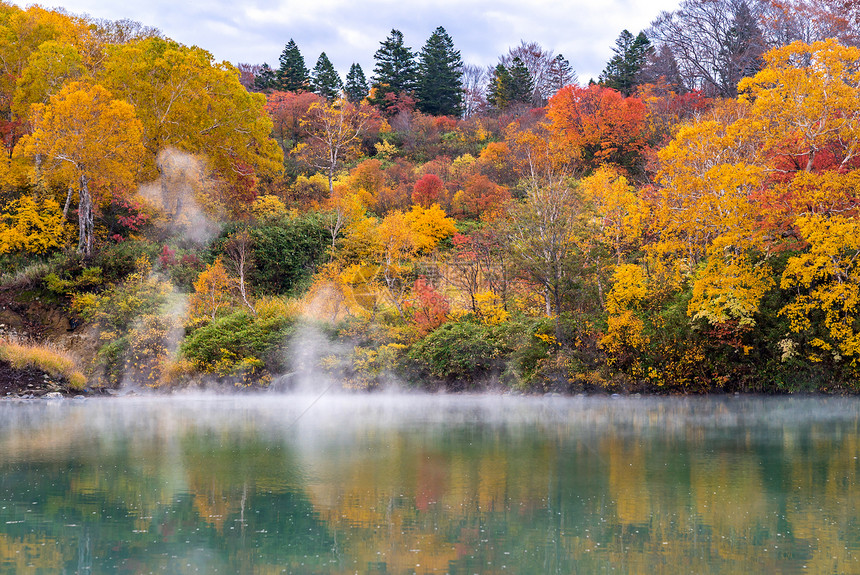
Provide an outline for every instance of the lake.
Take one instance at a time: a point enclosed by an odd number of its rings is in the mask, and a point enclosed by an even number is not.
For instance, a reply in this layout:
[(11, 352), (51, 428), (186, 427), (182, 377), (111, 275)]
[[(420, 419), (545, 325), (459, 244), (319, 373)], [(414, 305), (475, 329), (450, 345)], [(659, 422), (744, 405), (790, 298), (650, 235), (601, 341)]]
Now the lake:
[(860, 400), (852, 398), (585, 398), (446, 395), (267, 395), (251, 396), (146, 397), (0, 403), (0, 573), (177, 573), (439, 574), (614, 573), (860, 573)]

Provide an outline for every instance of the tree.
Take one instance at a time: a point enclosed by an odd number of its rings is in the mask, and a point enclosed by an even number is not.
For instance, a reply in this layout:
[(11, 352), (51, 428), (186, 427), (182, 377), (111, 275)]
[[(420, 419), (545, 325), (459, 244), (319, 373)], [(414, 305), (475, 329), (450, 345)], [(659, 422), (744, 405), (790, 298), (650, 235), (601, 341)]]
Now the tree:
[(252, 243), (252, 238), (246, 229), (237, 232), (230, 236), (225, 245), (225, 252), (237, 279), (238, 287), (240, 296), (243, 302), (249, 309), (253, 316), (257, 315), (256, 309), (249, 301), (247, 296), (246, 281), (250, 268), (253, 266)]
[(651, 84), (656, 85), (664, 85), (670, 90), (678, 94), (684, 94), (686, 90), (677, 62), (670, 48), (665, 44), (660, 46), (655, 50), (649, 50), (645, 64), (639, 71), (639, 85)]
[(344, 91), (349, 102), (354, 104), (359, 103), (367, 97), (369, 90), (366, 78), (362, 68), (359, 64), (353, 63), (347, 75)]
[(591, 85), (586, 88), (568, 86), (559, 91), (550, 101), (547, 107), (547, 114), (552, 130), (556, 131), (566, 139), (569, 152), (579, 155), (586, 171), (594, 170), (602, 164), (610, 163), (636, 174), (640, 174), (644, 163), (644, 153), (647, 148), (648, 138), (645, 107), (641, 100), (634, 98), (624, 98), (618, 91), (596, 85)]
[(310, 92), (302, 92), (298, 93), (274, 91), (267, 95), (266, 110), (273, 122), (272, 135), (286, 153), (296, 146), (303, 134), (301, 124), (301, 119), (306, 116), (311, 105), (315, 103), (320, 103), (324, 101), (320, 96)]
[(411, 98), (416, 86), (417, 74), (417, 66), (414, 55), (410, 47), (404, 45), (403, 35), (399, 30), (393, 29), (387, 39), (382, 42), (380, 47), (374, 55), (375, 63), (371, 97), (370, 102), (384, 111), (393, 110), (396, 104), (405, 98)]
[(314, 92), (330, 101), (340, 96), (343, 89), (343, 84), (332, 64), (324, 52), (322, 52), (317, 61), (311, 76), (311, 81)]
[(851, 46), (860, 46), (860, 3), (849, 0), (775, 0), (765, 4), (764, 9), (759, 21), (766, 44), (772, 47), (784, 46), (799, 41), (809, 44), (830, 38), (834, 38), (844, 45)]
[(276, 74), (277, 84), (277, 88), (282, 91), (289, 91), (296, 92), (308, 90), (310, 85), (309, 73), (305, 65), (304, 59), (297, 45), (292, 38), (286, 45), (280, 56), (279, 61), (280, 66)]
[(507, 68), (501, 63), (497, 65), (491, 78), (487, 101), (497, 109), (502, 110), (517, 104), (523, 105), (531, 102), (534, 88), (533, 82), (526, 67), (519, 58), (515, 57), (512, 62), (511, 67)]
[(46, 103), (51, 95), (56, 94), (65, 83), (79, 79), (87, 75), (87, 71), (79, 54), (75, 48), (68, 44), (51, 41), (46, 41), (39, 46), (37, 50), (30, 55), (26, 67), (16, 82), (16, 88), (12, 105), (12, 109), (19, 118), (28, 119), (30, 111), (30, 105), (36, 103)]
[(50, 99), (48, 104), (34, 104), (33, 109), (33, 133), (21, 140), (16, 152), (28, 157), (43, 157), (41, 170), (59, 175), (78, 190), (79, 239), (78, 248), (87, 258), (92, 255), (94, 226), (94, 205), (90, 183), (98, 185), (97, 191), (106, 191), (112, 188), (117, 194), (130, 187), (144, 151), (142, 144), (142, 123), (136, 118), (134, 108), (127, 102), (113, 98), (110, 92), (101, 85), (75, 82), (68, 85)]
[(616, 42), (616, 47), (612, 50), (615, 54), (610, 60), (600, 76), (600, 83), (605, 86), (619, 91), (625, 96), (631, 96), (639, 83), (639, 75), (646, 62), (650, 47), (650, 42), (642, 31), (635, 37), (626, 29), (621, 32)]
[(200, 273), (194, 284), (194, 290), (189, 299), (189, 317), (193, 322), (214, 321), (221, 310), (230, 307), (233, 301), (232, 290), (235, 285), (235, 280), (228, 275), (222, 259), (218, 258), (213, 264), (208, 265), (206, 270)]
[(563, 341), (560, 319), (566, 293), (575, 275), (582, 267), (576, 260), (579, 252), (576, 240), (577, 229), (581, 227), (582, 212), (576, 191), (560, 182), (551, 185), (539, 187), (531, 187), (524, 202), (513, 209), (508, 220), (509, 244), (514, 263), (520, 274), (543, 288), (547, 315), (554, 318), (557, 341)]
[(271, 69), (267, 63), (264, 63), (260, 68), (254, 79), (254, 87), (260, 91), (267, 91), (275, 88), (277, 84), (277, 80), (275, 71)]
[(446, 115), (458, 117), (462, 114), (463, 107), (462, 62), (459, 51), (454, 49), (453, 41), (443, 27), (438, 27), (431, 35), (420, 53), (418, 67), (418, 80), (416, 89), (417, 105), (421, 112), (432, 115)]
[(500, 57), (500, 62), (510, 71), (514, 65), (514, 59), (518, 58), (525, 67), (531, 80), (532, 92), (529, 99), (525, 100), (528, 104), (537, 107), (543, 106), (550, 97), (558, 90), (553, 88), (553, 69), (556, 64), (557, 56), (550, 50), (543, 48), (539, 43), (521, 41), (519, 46), (509, 49), (508, 53)]
[(469, 64), (462, 67), (462, 83), (464, 90), (463, 113), (464, 117), (468, 118), (484, 110), (487, 104), (487, 88), (488, 74), (486, 68), (476, 65)]
[(568, 61), (562, 54), (558, 54), (553, 60), (549, 70), (546, 86), (546, 98), (549, 99), (562, 88), (566, 86), (576, 84), (578, 80), (575, 72)]
[(722, 84), (728, 86), (736, 86), (742, 78), (754, 75), (761, 68), (762, 62), (761, 57), (765, 50), (765, 43), (758, 25), (747, 4), (742, 2), (735, 8), (732, 25), (726, 39), (726, 44), (722, 49), (720, 55), (723, 61), (720, 71)]
[(412, 194), (412, 200), (414, 204), (425, 208), (436, 202), (444, 188), (444, 184), (440, 178), (433, 174), (426, 174), (416, 182)]
[[(661, 13), (648, 30), (648, 36), (657, 43), (668, 46), (676, 58), (686, 89), (702, 89), (708, 96), (735, 97), (737, 92), (738, 71), (753, 70), (764, 49), (760, 33), (756, 36), (752, 22), (757, 17), (747, 0), (683, 0), (677, 11)], [(756, 11), (760, 4), (754, 4)]]
[(6, 204), (6, 212), (0, 214), (0, 253), (8, 253), (18, 251), (37, 254), (44, 254), (63, 247), (66, 237), (66, 220), (58, 203), (52, 198), (47, 198), (38, 203), (30, 196), (25, 195)]
[(158, 159), (169, 160), (172, 156), (160, 154), (169, 147), (190, 154), (205, 154), (206, 168), (214, 178), (208, 188), (211, 193), (205, 200), (214, 208), (225, 207), (241, 214), (254, 201), (257, 175), (274, 174), (283, 169), (283, 152), (271, 137), (272, 121), (264, 111), (266, 100), (265, 95), (248, 92), (239, 82), (238, 71), (228, 63), (214, 64), (212, 55), (204, 50), (157, 38), (144, 40), (111, 48), (98, 79), (109, 89), (132, 104), (143, 126), (144, 143), (147, 153), (143, 176), (152, 179), (160, 178), (164, 195), (168, 193), (165, 169)]
[(308, 141), (297, 149), (298, 154), (314, 167), (325, 171), (328, 177), (330, 194), (334, 191), (333, 182), (335, 173), (343, 161), (357, 154), (364, 130), (372, 116), (371, 110), (367, 106), (352, 104), (342, 98), (330, 103), (315, 103), (310, 106), (306, 117), (300, 121)]

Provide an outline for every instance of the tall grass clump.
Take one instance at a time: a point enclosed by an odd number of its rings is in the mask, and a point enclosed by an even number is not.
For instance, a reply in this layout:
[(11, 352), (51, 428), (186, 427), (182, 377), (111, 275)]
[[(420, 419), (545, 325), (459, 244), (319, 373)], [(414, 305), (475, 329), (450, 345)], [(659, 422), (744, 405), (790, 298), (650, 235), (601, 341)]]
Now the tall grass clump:
[(82, 372), (78, 370), (75, 359), (67, 352), (43, 345), (6, 340), (0, 340), (0, 359), (7, 361), (16, 369), (22, 369), (33, 367), (41, 370), (55, 377), (65, 379), (70, 389), (79, 392), (85, 388), (87, 381)]

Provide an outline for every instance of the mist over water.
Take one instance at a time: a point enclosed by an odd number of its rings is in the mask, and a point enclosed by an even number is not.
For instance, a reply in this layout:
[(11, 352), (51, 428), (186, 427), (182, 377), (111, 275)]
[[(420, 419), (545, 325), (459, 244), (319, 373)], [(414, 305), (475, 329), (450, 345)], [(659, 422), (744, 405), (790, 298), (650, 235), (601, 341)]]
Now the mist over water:
[(307, 391), (230, 396), (196, 393), (79, 401), (0, 403), (0, 572), (381, 573), (570, 573), (574, 572), (847, 573), (860, 571), (860, 487), (860, 401), (853, 398), (577, 398), (389, 393), (324, 393), (310, 385)]

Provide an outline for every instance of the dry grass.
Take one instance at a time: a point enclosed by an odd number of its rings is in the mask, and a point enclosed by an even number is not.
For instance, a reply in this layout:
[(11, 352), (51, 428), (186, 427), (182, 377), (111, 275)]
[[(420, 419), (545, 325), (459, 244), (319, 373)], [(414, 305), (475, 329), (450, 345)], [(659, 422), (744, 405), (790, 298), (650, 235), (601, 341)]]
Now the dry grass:
[(35, 367), (55, 377), (63, 378), (67, 381), (71, 390), (80, 391), (84, 389), (87, 382), (86, 378), (81, 371), (77, 369), (77, 364), (73, 356), (67, 352), (47, 346), (31, 343), (6, 340), (0, 340), (0, 357), (10, 363), (15, 369), (23, 369), (29, 367)]
[(30, 287), (34, 285), (52, 271), (52, 267), (47, 263), (41, 262), (36, 262), (12, 274), (4, 274), (0, 275), (0, 289), (6, 289)]

